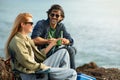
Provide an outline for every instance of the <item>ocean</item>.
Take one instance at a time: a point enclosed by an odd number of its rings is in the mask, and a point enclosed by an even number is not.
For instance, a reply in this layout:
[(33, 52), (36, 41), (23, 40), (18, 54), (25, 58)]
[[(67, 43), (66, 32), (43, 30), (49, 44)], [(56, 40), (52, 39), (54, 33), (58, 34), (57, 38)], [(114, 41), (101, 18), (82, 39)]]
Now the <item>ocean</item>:
[(92, 61), (97, 63), (98, 66), (103, 67), (111, 68), (112, 67), (116, 68), (120, 68), (120, 21), (120, 1), (118, 0), (75, 0), (77, 1), (69, 0), (49, 0), (51, 1), (45, 0), (34, 0), (36, 1), (30, 0), (19, 0), (21, 1), (15, 0), (10, 0), (4, 1), (6, 0), (0, 0), (0, 56), (2, 57), (6, 56), (3, 54), (5, 53), (4, 50), (5, 44), (11, 30), (14, 20), (18, 14), (24, 12), (28, 12), (32, 14), (33, 16), (33, 20), (35, 25), (37, 21), (41, 19), (47, 19), (47, 15), (46, 12), (50, 7), (53, 4), (60, 4), (63, 8), (65, 12), (65, 19), (62, 21), (65, 25), (67, 29), (71, 35), (74, 39), (75, 43), (74, 46), (76, 47), (77, 51), (77, 53), (75, 57), (76, 67)]

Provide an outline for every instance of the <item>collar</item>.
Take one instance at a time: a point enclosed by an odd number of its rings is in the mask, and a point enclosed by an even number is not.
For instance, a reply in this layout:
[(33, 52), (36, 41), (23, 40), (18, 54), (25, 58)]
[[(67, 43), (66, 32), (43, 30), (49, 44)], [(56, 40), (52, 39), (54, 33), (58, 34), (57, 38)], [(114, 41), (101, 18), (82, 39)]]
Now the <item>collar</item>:
[(16, 35), (23, 39), (28, 40), (28, 36), (24, 35), (19, 32), (18, 31)]

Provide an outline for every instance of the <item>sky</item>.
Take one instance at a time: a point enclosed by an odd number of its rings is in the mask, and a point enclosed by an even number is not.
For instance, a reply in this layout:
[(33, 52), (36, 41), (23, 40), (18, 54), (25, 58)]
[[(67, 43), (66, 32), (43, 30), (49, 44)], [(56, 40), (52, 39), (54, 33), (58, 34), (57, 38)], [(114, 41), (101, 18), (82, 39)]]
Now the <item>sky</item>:
[[(33, 2), (32, 0), (19, 0), (21, 1), (14, 0), (10, 1), (12, 0), (4, 1), (6, 0), (0, 0), (0, 4), (1, 6), (4, 2), (4, 6), (5, 4), (7, 9), (7, 4), (14, 6), (18, 8), (18, 11), (13, 9), (12, 7), (11, 10), (12, 12), (12, 8), (14, 11), (14, 13), (13, 14), (17, 12), (18, 13), (24, 11), (29, 11), (30, 13), (30, 10), (39, 11), (40, 7), (41, 9), (41, 11), (37, 13), (33, 13), (33, 16), (35, 16), (35, 18), (39, 16), (40, 12), (42, 13), (45, 13), (49, 8), (52, 4), (56, 3), (62, 5), (63, 9), (64, 8), (66, 15), (65, 21), (66, 20), (72, 22), (72, 18), (75, 22), (73, 23), (79, 23), (79, 21), (83, 24), (88, 23), (86, 24), (91, 24), (95, 23), (99, 24), (104, 23), (109, 23), (111, 25), (110, 23), (117, 24), (119, 24), (120, 18), (120, 7), (119, 3), (120, 5), (120, 0), (74, 0), (76, 1), (72, 0), (49, 0), (51, 1), (45, 0), (37, 0)], [(47, 14), (43, 15), (45, 14), (41, 15), (41, 16), (41, 18), (45, 18), (43, 17), (42, 16), (45, 16)], [(36, 9), (34, 9), (34, 5), (35, 7), (36, 5)], [(74, 13), (74, 15), (73, 15), (69, 13)], [(33, 7), (31, 7), (32, 5)], [(25, 6), (27, 7), (24, 7)]]

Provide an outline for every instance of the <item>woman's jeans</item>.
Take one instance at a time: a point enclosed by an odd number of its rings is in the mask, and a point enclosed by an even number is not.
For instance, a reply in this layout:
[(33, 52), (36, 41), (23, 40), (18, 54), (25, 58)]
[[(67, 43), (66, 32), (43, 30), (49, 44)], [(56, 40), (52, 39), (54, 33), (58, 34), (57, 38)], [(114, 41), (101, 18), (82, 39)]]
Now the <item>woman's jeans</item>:
[[(49, 79), (52, 80), (76, 80), (77, 74), (75, 70), (71, 69), (70, 68), (70, 61), (68, 51), (65, 49), (61, 49), (57, 51), (45, 60), (43, 63), (46, 64), (46, 65), (51, 67), (49, 73)], [(48, 75), (47, 73), (43, 79), (36, 79), (36, 75), (34, 74), (33, 76), (33, 74), (28, 76), (27, 74), (20, 74), (22, 78), (22, 80), (48, 80)]]

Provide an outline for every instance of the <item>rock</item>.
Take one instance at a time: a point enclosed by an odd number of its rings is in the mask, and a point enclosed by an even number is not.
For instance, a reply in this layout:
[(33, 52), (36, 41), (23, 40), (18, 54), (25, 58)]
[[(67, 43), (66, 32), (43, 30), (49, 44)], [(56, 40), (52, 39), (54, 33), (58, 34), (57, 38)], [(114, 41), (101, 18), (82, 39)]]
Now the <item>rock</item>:
[(96, 63), (92, 62), (91, 62), (87, 64), (85, 64), (82, 66), (77, 67), (76, 70), (79, 74), (79, 72), (82, 73), (95, 77), (97, 80), (120, 80), (120, 70), (117, 68), (108, 68), (98, 67)]
[(3, 58), (0, 57), (0, 80), (12, 80), (12, 74), (11, 70), (10, 65), (6, 64), (6, 63)]
[[(79, 72), (82, 73), (95, 77), (97, 80), (120, 80), (120, 70), (116, 68), (108, 68), (98, 67), (96, 63), (92, 62), (91, 62), (87, 64), (85, 64), (82, 66), (77, 67), (76, 70), (79, 74)], [(10, 65), (8, 65), (9, 63), (5, 61), (4, 60), (4, 59), (0, 57), (0, 80), (12, 80), (13, 78), (13, 76), (11, 70)]]

